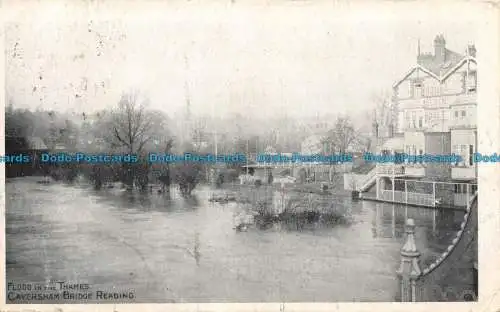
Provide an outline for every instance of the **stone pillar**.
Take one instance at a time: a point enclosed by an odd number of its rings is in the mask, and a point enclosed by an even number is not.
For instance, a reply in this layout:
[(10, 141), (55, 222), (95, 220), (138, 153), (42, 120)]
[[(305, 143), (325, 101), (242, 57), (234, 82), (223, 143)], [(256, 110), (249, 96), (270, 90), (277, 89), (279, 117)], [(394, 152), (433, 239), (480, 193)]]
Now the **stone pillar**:
[(419, 261), (420, 253), (417, 249), (414, 236), (415, 232), (415, 225), (413, 219), (408, 219), (406, 225), (406, 235), (407, 233), (406, 241), (400, 252), (401, 256), (401, 261), (400, 266), (397, 272), (399, 283), (400, 298), (401, 302), (417, 302), (417, 287), (416, 283), (418, 279), (422, 274), (419, 265)]

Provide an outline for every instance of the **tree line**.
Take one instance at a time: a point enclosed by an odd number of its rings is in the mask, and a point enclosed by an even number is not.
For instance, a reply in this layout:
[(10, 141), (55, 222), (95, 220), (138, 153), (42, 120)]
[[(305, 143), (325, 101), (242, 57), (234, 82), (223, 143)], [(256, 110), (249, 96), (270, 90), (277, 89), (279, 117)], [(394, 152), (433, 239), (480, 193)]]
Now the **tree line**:
[[(83, 152), (94, 152), (138, 155), (140, 159), (146, 160), (146, 155), (151, 152), (160, 153), (184, 152), (199, 153), (214, 151), (213, 140), (203, 147), (195, 141), (207, 136), (203, 127), (194, 128), (191, 140), (181, 143), (169, 131), (169, 118), (164, 112), (150, 109), (148, 98), (136, 89), (122, 94), (118, 104), (111, 108), (102, 110), (90, 116), (83, 113), (79, 124), (62, 114), (51, 111), (14, 109), (12, 100), (6, 108), (6, 135), (16, 137), (40, 137), (49, 149), (53, 149), (59, 144), (70, 150), (77, 150)], [(136, 188), (146, 192), (153, 178), (160, 183), (165, 192), (171, 183), (178, 183), (183, 194), (189, 195), (201, 180), (208, 180), (209, 168), (207, 164), (186, 163), (164, 164), (142, 161), (138, 163), (103, 164), (83, 165), (69, 164), (59, 166), (51, 172), (55, 177), (71, 180), (80, 174), (86, 176), (97, 188), (101, 188), (107, 182), (122, 182), (128, 190)], [(236, 124), (239, 130), (234, 133), (224, 133), (218, 143), (219, 153), (237, 152), (247, 154), (253, 154), (265, 151), (266, 146), (273, 146), (276, 152), (291, 152), (286, 147), (300, 148), (301, 137), (297, 137), (295, 143), (287, 138), (286, 146), (281, 143), (286, 132), (282, 133), (273, 129), (262, 135), (246, 133), (240, 125)], [(360, 127), (356, 127), (349, 116), (338, 116), (330, 129), (323, 134), (320, 144), (323, 145), (323, 151), (329, 153), (346, 153), (354, 147), (359, 150), (366, 151), (370, 149), (372, 142), (371, 137), (363, 132)], [(385, 124), (390, 108), (387, 102), (379, 98), (377, 107), (371, 116), (381, 125)], [(239, 174), (239, 164), (227, 164), (234, 172), (233, 179)]]
[[(14, 109), (12, 102), (6, 107), (6, 135), (12, 137), (28, 138), (33, 137), (40, 137), (50, 151), (54, 149), (60, 144), (64, 146), (65, 151), (96, 152), (110, 154), (136, 154), (142, 161), (137, 163), (95, 164), (88, 165), (78, 164), (62, 164), (51, 167), (49, 173), (57, 179), (73, 180), (81, 173), (92, 182), (96, 189), (101, 189), (106, 182), (121, 182), (129, 190), (136, 188), (147, 192), (152, 172), (157, 180), (162, 184), (162, 190), (167, 191), (170, 183), (177, 183), (183, 195), (189, 195), (203, 176), (202, 164), (192, 163), (179, 163), (174, 165), (164, 164), (151, 164), (145, 159), (148, 152), (157, 152), (170, 153), (174, 147), (174, 140), (168, 132), (167, 117), (164, 113), (150, 109), (147, 97), (138, 91), (133, 90), (122, 95), (117, 105), (111, 109), (96, 113), (92, 121), (86, 120), (90, 117), (83, 113), (81, 117), (83, 121), (80, 127), (73, 121), (52, 111), (46, 111), (38, 110), (34, 112), (28, 110)], [(194, 148), (188, 144), (178, 148), (184, 152), (194, 152)]]

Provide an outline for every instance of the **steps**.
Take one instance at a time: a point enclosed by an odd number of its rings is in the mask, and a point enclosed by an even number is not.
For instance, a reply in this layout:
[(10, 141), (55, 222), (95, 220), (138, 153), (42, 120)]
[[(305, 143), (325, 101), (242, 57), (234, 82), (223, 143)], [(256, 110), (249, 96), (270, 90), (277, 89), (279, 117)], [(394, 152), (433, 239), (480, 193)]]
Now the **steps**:
[(377, 169), (375, 165), (367, 174), (365, 179), (358, 189), (358, 191), (362, 192), (366, 192), (376, 181), (377, 175)]
[(372, 169), (376, 167), (376, 164), (374, 163), (365, 163), (357, 167), (353, 168), (352, 173), (359, 174), (368, 174)]

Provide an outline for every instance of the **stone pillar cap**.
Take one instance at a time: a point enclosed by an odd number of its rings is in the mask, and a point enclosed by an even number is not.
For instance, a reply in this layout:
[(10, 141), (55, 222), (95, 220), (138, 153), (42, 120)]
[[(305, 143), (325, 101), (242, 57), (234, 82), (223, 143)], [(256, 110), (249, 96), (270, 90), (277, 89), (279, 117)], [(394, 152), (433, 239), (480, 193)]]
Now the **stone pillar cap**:
[(412, 258), (418, 257), (420, 254), (416, 246), (415, 239), (414, 235), (415, 223), (413, 219), (409, 218), (406, 222), (406, 230), (407, 236), (406, 241), (401, 250), (401, 255), (404, 256)]

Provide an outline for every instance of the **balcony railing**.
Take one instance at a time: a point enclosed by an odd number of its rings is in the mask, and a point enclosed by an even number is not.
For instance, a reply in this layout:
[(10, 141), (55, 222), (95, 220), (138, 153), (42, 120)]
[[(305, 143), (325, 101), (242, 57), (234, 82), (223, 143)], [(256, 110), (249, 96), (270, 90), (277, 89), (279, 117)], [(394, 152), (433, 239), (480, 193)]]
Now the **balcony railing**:
[(405, 175), (410, 176), (417, 177), (421, 177), (425, 176), (425, 167), (422, 166), (418, 164), (414, 165), (405, 165)]
[(453, 167), (451, 171), (452, 179), (463, 180), (468, 180), (475, 179), (476, 177), (476, 168), (474, 167)]
[(420, 164), (377, 164), (377, 174), (386, 175), (403, 175), (408, 176), (421, 177), (425, 176), (425, 167)]
[(451, 105), (473, 104), (477, 102), (476, 92), (472, 93), (466, 94), (445, 95), (429, 97), (413, 98), (401, 98), (397, 99), (400, 109), (423, 108), (447, 108)]
[(377, 164), (377, 174), (386, 175), (404, 175), (405, 173), (405, 168), (403, 165), (391, 164)]
[(452, 129), (473, 129), (477, 128), (477, 122), (475, 119), (477, 118), (466, 118), (462, 119), (453, 119), (449, 121), (449, 128)]

